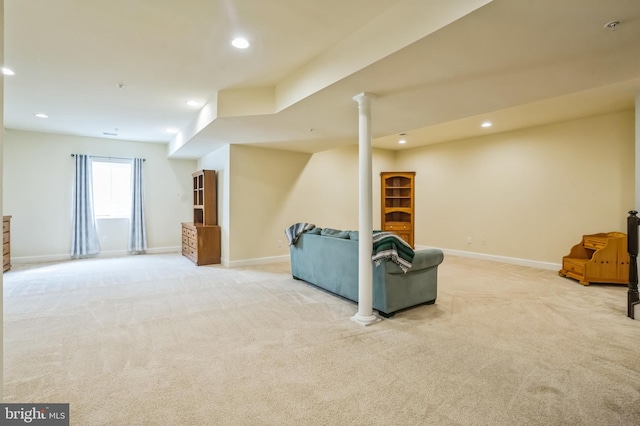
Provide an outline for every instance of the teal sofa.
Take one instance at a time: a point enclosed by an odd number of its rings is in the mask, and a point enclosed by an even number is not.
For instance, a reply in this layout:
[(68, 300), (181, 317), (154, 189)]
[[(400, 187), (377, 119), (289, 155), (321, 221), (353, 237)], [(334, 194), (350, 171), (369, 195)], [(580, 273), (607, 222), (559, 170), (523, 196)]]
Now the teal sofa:
[[(308, 232), (302, 233), (294, 244), (290, 244), (291, 267), (292, 275), (295, 279), (302, 280), (354, 302), (358, 302), (358, 249), (357, 232), (331, 230), (333, 235), (321, 235), (322, 229), (316, 228)], [(389, 260), (382, 260), (379, 265), (373, 264), (373, 308), (383, 317), (391, 317), (397, 312), (418, 305), (435, 303), (437, 295), (437, 269), (444, 259), (443, 253), (439, 248), (417, 249), (411, 267), (405, 274), (398, 265)]]

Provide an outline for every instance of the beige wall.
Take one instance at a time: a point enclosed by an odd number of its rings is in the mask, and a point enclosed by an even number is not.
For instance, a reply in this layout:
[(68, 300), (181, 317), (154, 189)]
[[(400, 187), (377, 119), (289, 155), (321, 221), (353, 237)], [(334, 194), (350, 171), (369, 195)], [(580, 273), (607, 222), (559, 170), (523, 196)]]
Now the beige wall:
[[(5, 134), (3, 170), (4, 212), (12, 216), (12, 255), (15, 260), (51, 260), (68, 258), (71, 244), (72, 199), (74, 164), (72, 153), (122, 157), (142, 157), (146, 159), (144, 167), (145, 189), (145, 213), (149, 251), (179, 250), (181, 245), (180, 222), (189, 221), (191, 217), (192, 189), (191, 174), (196, 168), (196, 160), (167, 160), (165, 144), (143, 143), (20, 131), (8, 129)], [(98, 222), (102, 254), (126, 252), (126, 237), (129, 221), (116, 219), (106, 219)]]
[[(611, 114), (395, 152), (382, 150), (373, 150), (373, 224), (376, 229), (380, 222), (380, 171), (416, 171), (416, 245), (434, 246), (453, 251), (527, 260), (532, 264), (554, 267), (583, 234), (626, 230), (627, 211), (633, 208), (634, 174), (634, 122), (632, 111)], [(237, 262), (288, 255), (286, 241), (278, 248), (283, 229), (295, 222), (310, 222), (322, 227), (358, 229), (358, 146), (352, 145), (311, 155), (241, 146), (231, 147), (231, 260)]]
[(640, 211), (640, 91), (637, 92), (635, 99), (635, 107), (634, 111), (635, 119), (635, 166), (635, 179), (636, 185), (634, 195), (634, 210)]
[(229, 228), (230, 224), (229, 205), (229, 168), (230, 146), (228, 145), (209, 154), (198, 161), (198, 170), (206, 169), (207, 170), (216, 170), (217, 210), (217, 214), (218, 224), (221, 228), (221, 261), (224, 265), (228, 265), (229, 259)]
[(288, 226), (286, 218), (295, 212), (288, 212), (284, 207), (310, 155), (284, 151), (263, 149), (233, 144), (230, 151), (230, 205), (229, 209), (230, 223), (230, 263), (279, 256), (288, 253), (284, 230)]
[[(231, 261), (240, 262), (253, 259), (261, 259), (288, 255), (288, 248), (284, 230), (292, 224), (299, 222), (309, 222), (321, 227), (330, 227), (340, 229), (358, 229), (358, 149), (356, 145), (346, 147), (322, 152), (315, 155), (242, 146), (231, 146), (230, 179), (231, 207), (230, 211)], [(385, 170), (392, 170), (395, 159), (395, 152), (383, 150), (373, 150), (373, 218), (374, 228), (380, 225), (380, 191), (379, 172)]]
[[(558, 263), (580, 239), (583, 234), (613, 231), (626, 232), (626, 215), (634, 204), (634, 118), (632, 110), (611, 114), (402, 151), (397, 156), (397, 168), (416, 171), (416, 244), (545, 262)], [(473, 243), (466, 244), (469, 236)]]
[[(288, 218), (292, 223), (299, 222), (311, 222), (320, 227), (327, 227), (339, 229), (358, 229), (358, 202), (359, 196), (358, 179), (358, 145), (352, 145), (322, 152), (313, 155), (310, 159), (299, 179), (286, 205), (286, 209), (297, 214)], [(380, 225), (380, 172), (395, 170), (395, 152), (387, 150), (373, 149), (372, 154), (372, 219), (373, 227), (377, 229)], [(304, 206), (304, 210), (299, 209)]]
[[(373, 227), (380, 227), (380, 171), (416, 171), (416, 245), (528, 260), (556, 265), (584, 233), (624, 231), (627, 211), (633, 207), (634, 179), (634, 119), (632, 111), (617, 113), (401, 151), (373, 150)], [(13, 257), (67, 256), (70, 245), (70, 213), (73, 169), (70, 153), (144, 157), (148, 212), (147, 218), (150, 248), (180, 247), (179, 222), (191, 220), (191, 173), (202, 168), (218, 170), (218, 216), (222, 231), (222, 258), (228, 266), (282, 259), (289, 255), (284, 229), (295, 222), (310, 222), (322, 227), (358, 229), (358, 148), (356, 144), (311, 155), (240, 145), (226, 146), (198, 160), (167, 160), (164, 145), (113, 141), (8, 130), (5, 136), (4, 189), (5, 213), (14, 215)]]

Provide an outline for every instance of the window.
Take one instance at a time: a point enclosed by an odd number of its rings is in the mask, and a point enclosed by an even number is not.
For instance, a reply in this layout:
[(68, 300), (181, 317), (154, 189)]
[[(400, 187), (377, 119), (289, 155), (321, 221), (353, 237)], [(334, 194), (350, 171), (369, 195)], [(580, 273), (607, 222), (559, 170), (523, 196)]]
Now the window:
[(122, 161), (114, 160), (105, 161), (93, 160), (92, 164), (93, 174), (94, 213), (96, 218), (129, 218), (131, 207), (131, 162), (126, 160)]

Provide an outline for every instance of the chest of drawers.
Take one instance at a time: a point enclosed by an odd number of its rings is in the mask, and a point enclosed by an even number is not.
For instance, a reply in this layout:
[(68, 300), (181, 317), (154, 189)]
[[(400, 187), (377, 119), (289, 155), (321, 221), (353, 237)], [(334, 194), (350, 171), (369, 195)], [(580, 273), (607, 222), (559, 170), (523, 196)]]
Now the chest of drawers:
[(216, 225), (198, 225), (186, 222), (182, 224), (182, 254), (191, 260), (197, 265), (219, 264), (221, 260), (220, 233), (220, 227)]

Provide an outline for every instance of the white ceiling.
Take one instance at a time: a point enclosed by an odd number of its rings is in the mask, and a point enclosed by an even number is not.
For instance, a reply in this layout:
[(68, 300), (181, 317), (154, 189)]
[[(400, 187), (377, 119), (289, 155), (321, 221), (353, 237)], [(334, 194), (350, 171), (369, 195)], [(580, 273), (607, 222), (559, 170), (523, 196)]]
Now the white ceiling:
[[(632, 108), (635, 95), (640, 92), (640, 0), (224, 0), (5, 0), (5, 65), (16, 73), (5, 77), (4, 122), (6, 128), (167, 144), (170, 158), (198, 158), (227, 143), (254, 144), (265, 147), (312, 152), (358, 142), (358, 115), (353, 96), (363, 92), (374, 93), (372, 120), (374, 147), (403, 150), (427, 144)], [(240, 33), (253, 43), (248, 50), (236, 50), (228, 43)], [(613, 32), (603, 26), (612, 20), (622, 21)], [(407, 145), (397, 145), (398, 133), (407, 133)], [(164, 132), (169, 126), (181, 129), (177, 137)], [(478, 126), (486, 118), (495, 124), (488, 130)], [(185, 100), (198, 100), (199, 108), (185, 105)], [(47, 120), (33, 116), (37, 111), (49, 114)]]

